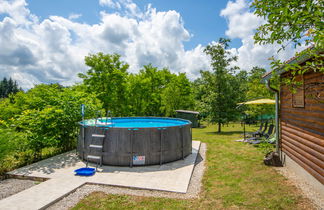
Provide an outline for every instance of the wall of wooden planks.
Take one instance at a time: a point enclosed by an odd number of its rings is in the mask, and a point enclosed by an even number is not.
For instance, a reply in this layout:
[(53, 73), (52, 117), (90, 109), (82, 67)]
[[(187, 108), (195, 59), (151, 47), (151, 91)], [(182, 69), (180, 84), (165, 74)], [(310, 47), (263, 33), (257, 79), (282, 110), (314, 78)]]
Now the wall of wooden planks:
[[(299, 87), (304, 89), (304, 107), (294, 107), (293, 102), (293, 94), (287, 86), (282, 85), (280, 89), (280, 114), (281, 136), (281, 146), (283, 151), (292, 159), (307, 171), (320, 182), (324, 185), (324, 74), (317, 72), (307, 72), (303, 77), (304, 85)], [(280, 76), (285, 77), (291, 76), (287, 73)], [(299, 99), (300, 99), (300, 95), (298, 95)]]

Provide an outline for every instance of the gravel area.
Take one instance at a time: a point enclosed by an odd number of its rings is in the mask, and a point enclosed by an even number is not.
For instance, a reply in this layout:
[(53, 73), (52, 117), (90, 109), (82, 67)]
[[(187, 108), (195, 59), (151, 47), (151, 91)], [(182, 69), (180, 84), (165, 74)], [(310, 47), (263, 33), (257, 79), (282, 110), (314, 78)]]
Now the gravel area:
[(47, 208), (47, 210), (54, 210), (58, 209), (62, 210), (69, 209), (74, 206), (82, 199), (93, 192), (99, 192), (97, 191), (103, 192), (109, 194), (122, 194), (139, 196), (156, 197), (163, 197), (172, 198), (185, 199), (198, 198), (202, 185), (201, 181), (202, 181), (203, 174), (205, 170), (205, 163), (206, 151), (207, 147), (205, 143), (201, 143), (195, 166), (189, 185), (187, 192), (184, 194), (180, 193), (170, 192), (151, 190), (146, 190), (136, 189), (121, 187), (116, 187), (104, 185), (94, 185), (88, 184), (83, 186), (79, 188), (75, 191)]
[(11, 178), (13, 179), (6, 179), (2, 181), (0, 181), (0, 200), (10, 196), (24, 190), (34, 186), (35, 185), (39, 183), (39, 182), (31, 180), (21, 179), (15, 179)]
[(278, 167), (276, 168), (275, 168), (278, 172), (288, 179), (290, 183), (297, 187), (299, 192), (305, 197), (309, 199), (314, 205), (314, 209), (323, 210), (324, 210), (324, 197), (323, 197), (314, 190), (312, 186), (308, 184), (305, 180), (296, 175), (293, 171), (289, 170), (285, 167)]

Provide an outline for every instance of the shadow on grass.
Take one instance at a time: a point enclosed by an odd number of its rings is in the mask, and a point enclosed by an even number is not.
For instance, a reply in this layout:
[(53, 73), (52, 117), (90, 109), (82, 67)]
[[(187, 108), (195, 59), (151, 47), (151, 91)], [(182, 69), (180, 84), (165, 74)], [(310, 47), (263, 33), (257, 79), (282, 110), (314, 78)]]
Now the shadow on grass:
[(201, 127), (194, 127), (194, 129), (203, 129), (207, 127), (208, 126), (202, 125), (199, 126)]
[(243, 131), (228, 131), (226, 132), (204, 132), (208, 135), (230, 135), (239, 134), (243, 134)]

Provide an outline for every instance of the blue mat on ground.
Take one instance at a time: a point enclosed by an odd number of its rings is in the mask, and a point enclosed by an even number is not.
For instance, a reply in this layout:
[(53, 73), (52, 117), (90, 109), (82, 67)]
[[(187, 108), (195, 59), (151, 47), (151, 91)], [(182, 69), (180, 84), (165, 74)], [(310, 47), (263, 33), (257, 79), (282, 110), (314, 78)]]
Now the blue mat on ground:
[(95, 172), (95, 168), (80, 168), (78, 169), (77, 169), (73, 172), (77, 173), (74, 175), (85, 176), (90, 176), (94, 175), (96, 171)]

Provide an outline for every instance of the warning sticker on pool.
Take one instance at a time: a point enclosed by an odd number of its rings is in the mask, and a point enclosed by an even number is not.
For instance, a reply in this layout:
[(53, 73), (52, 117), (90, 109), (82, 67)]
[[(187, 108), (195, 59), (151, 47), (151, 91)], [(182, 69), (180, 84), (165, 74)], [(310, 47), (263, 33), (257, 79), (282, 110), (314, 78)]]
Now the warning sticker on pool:
[(133, 156), (133, 165), (144, 165), (145, 163), (145, 156)]

